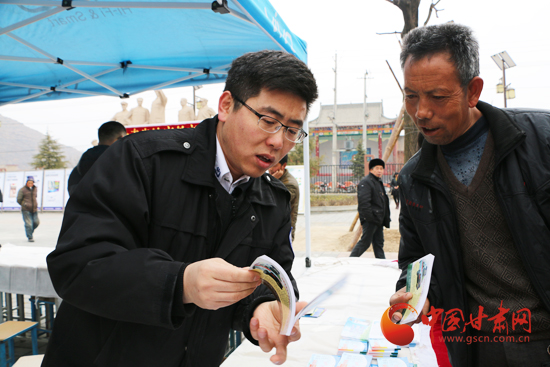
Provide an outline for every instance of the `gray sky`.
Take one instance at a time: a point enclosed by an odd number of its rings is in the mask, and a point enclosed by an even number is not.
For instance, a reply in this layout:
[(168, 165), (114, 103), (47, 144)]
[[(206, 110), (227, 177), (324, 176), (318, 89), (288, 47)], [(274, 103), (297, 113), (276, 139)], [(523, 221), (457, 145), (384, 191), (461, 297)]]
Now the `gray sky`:
[[(270, 0), (290, 29), (308, 43), (308, 63), (316, 77), (321, 94), (310, 113), (309, 119), (317, 117), (320, 104), (331, 105), (334, 100), (334, 57), (338, 53), (337, 103), (363, 103), (364, 74), (368, 70), (367, 89), (367, 102), (383, 101), (385, 117), (395, 118), (401, 106), (401, 94), (385, 60), (389, 62), (401, 83), (403, 79), (399, 63), (399, 34), (379, 35), (375, 33), (401, 31), (403, 26), (401, 10), (384, 0), (341, 0), (337, 1)], [(490, 56), (506, 50), (518, 66), (506, 71), (506, 80), (516, 92), (516, 98), (508, 101), (508, 107), (529, 107), (547, 109), (550, 98), (550, 39), (547, 35), (550, 2), (546, 0), (534, 0), (527, 2), (512, 0), (489, 1), (485, 0), (441, 0), (437, 8), (441, 10), (437, 19), (433, 13), (429, 25), (453, 21), (472, 27), (480, 45), (481, 77), (486, 81), (481, 99), (498, 107), (503, 107), (503, 94), (496, 94), (496, 85), (503, 74)], [(14, 119), (44, 133), (48, 131), (58, 141), (82, 151), (88, 149), (97, 135), (97, 128), (121, 109), (119, 98), (90, 97), (70, 100), (27, 103), (0, 107), (0, 114)], [(169, 99), (166, 109), (167, 122), (176, 122), (180, 98), (192, 99), (192, 91), (190, 87), (164, 90)], [(224, 85), (208, 85), (197, 91), (197, 95), (208, 98), (210, 107), (217, 109), (217, 101)], [(150, 108), (155, 96), (153, 91), (134, 96), (128, 101), (130, 109), (136, 106), (136, 97), (144, 97), (144, 106)], [(419, 22), (423, 24), (427, 16), (430, 0), (421, 0)]]

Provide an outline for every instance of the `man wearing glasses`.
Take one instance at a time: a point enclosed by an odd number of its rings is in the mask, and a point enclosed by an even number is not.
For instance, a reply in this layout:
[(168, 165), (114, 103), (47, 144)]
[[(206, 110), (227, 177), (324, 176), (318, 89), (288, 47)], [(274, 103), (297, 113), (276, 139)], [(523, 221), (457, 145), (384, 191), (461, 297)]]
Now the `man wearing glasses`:
[(269, 291), (248, 267), (256, 257), (266, 254), (282, 265), (295, 284), (290, 271), (294, 255), (289, 243), (290, 221), (289, 195), (283, 184), (264, 173), (307, 136), (302, 127), (311, 104), (317, 97), (317, 86), (312, 74), (305, 64), (289, 54), (273, 51), (263, 51), (244, 55), (234, 61), (228, 75), (225, 88), (219, 100), (218, 115), (199, 124), (195, 129), (167, 130), (135, 134), (114, 144), (91, 169), (93, 179), (83, 181), (68, 203), (57, 247), (48, 257), (48, 267), (55, 289), (64, 301), (59, 310), (44, 361), (42, 366), (220, 366), (230, 329), (242, 330), (248, 338), (266, 352), (277, 349), (270, 361), (278, 365), (286, 361), (286, 345), (301, 338), (298, 324), (289, 337), (279, 334), (279, 306)]

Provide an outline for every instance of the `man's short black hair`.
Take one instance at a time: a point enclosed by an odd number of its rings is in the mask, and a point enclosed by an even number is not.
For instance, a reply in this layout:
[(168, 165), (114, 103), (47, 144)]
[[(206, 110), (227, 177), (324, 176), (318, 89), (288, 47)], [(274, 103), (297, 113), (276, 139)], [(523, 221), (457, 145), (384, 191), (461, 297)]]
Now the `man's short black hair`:
[[(312, 103), (317, 99), (318, 95), (317, 85), (314, 77), (307, 65), (291, 54), (281, 51), (264, 50), (264, 51), (247, 53), (234, 60), (228, 73), (224, 91), (229, 91), (238, 98), (245, 102), (249, 99), (259, 95), (262, 89), (272, 91), (274, 90), (291, 93), (303, 99), (306, 103), (308, 113)], [(241, 104), (235, 101), (235, 109), (240, 108)]]
[(286, 164), (288, 161), (288, 154), (286, 155), (278, 162), (282, 165)]
[(418, 60), (424, 57), (431, 56), (437, 53), (446, 52), (450, 55), (450, 60), (455, 66), (462, 87), (467, 86), (472, 79), (480, 74), (479, 59), (479, 48), (477, 40), (474, 38), (472, 30), (467, 26), (454, 23), (443, 24), (416, 28), (412, 30), (404, 37), (402, 47), (400, 58), (402, 68), (404, 68), (407, 58), (411, 56), (413, 60)]
[(98, 130), (98, 138), (100, 143), (108, 142), (116, 139), (122, 134), (126, 134), (126, 128), (120, 123), (116, 121), (108, 121), (100, 126)]

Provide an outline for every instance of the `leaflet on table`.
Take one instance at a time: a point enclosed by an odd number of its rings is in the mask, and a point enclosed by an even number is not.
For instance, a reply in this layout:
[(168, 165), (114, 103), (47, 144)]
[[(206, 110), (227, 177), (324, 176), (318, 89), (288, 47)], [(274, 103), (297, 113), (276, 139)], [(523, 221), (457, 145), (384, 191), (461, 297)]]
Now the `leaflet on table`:
[(369, 345), (368, 341), (364, 341), (351, 339), (341, 339), (339, 343), (337, 355), (341, 355), (345, 352), (363, 354), (367, 354), (369, 350)]
[(257, 271), (260, 275), (263, 283), (271, 290), (281, 305), (281, 325), (280, 334), (289, 336), (296, 321), (304, 315), (317, 307), (322, 302), (328, 298), (338, 290), (345, 284), (347, 278), (347, 274), (311, 301), (296, 315), (296, 300), (293, 286), (288, 276), (282, 267), (275, 261), (266, 255), (262, 255), (255, 260), (250, 266), (251, 270)]
[(317, 318), (321, 316), (325, 311), (325, 308), (322, 308), (318, 307), (312, 310), (311, 310), (303, 315), (303, 317)]
[(377, 363), (378, 361), (378, 367), (411, 367), (415, 366), (413, 363), (409, 363), (406, 357), (395, 357), (391, 358), (378, 358)]
[[(425, 303), (428, 294), (430, 282), (434, 259), (434, 255), (429, 254), (408, 265), (407, 274), (407, 279), (406, 292), (412, 292), (413, 296), (407, 303), (412, 306), (420, 314)], [(407, 309), (403, 315), (403, 319), (399, 322), (403, 324), (415, 321), (419, 315), (414, 313)]]
[(336, 367), (340, 359), (340, 356), (327, 355), (317, 354), (313, 354), (310, 359), (308, 363), (308, 367)]
[(337, 367), (370, 367), (372, 360), (372, 356), (358, 354), (348, 353), (343, 353)]
[(368, 341), (371, 326), (371, 322), (367, 320), (360, 319), (352, 317), (348, 317), (345, 324), (341, 334), (341, 339), (355, 339), (364, 341)]

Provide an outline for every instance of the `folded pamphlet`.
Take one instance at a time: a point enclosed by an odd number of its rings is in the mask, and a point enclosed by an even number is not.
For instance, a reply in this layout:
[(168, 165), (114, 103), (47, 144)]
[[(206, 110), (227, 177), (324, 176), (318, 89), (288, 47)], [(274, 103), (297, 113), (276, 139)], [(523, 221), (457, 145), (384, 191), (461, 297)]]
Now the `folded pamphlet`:
[(412, 293), (413, 297), (408, 302), (418, 313), (417, 315), (408, 309), (404, 312), (403, 317), (400, 323), (403, 324), (409, 323), (415, 321), (421, 313), (428, 294), (434, 259), (434, 255), (429, 254), (408, 265), (407, 272), (407, 282), (406, 291)]
[(310, 302), (296, 315), (296, 299), (294, 289), (289, 277), (283, 268), (275, 261), (266, 255), (261, 255), (251, 264), (250, 268), (260, 274), (263, 283), (269, 288), (280, 303), (281, 309), (281, 325), (280, 334), (289, 336), (294, 325), (303, 315), (312, 311), (321, 303), (328, 298), (343, 286), (347, 280), (347, 275), (343, 277), (326, 290), (320, 294)]

